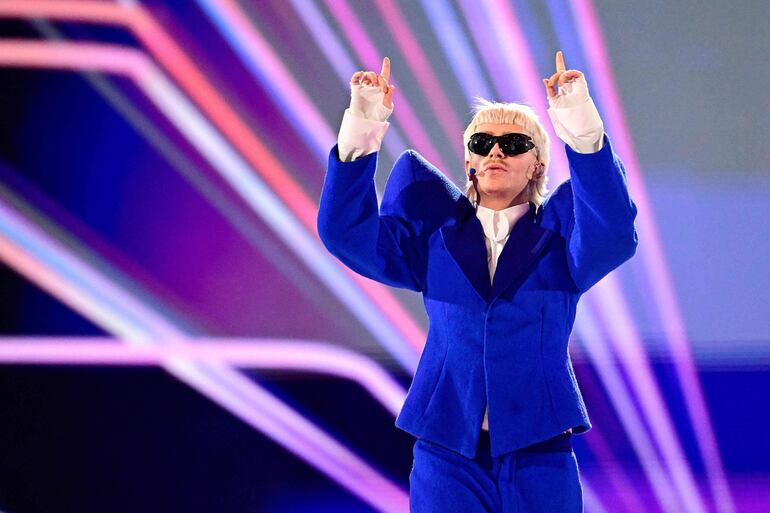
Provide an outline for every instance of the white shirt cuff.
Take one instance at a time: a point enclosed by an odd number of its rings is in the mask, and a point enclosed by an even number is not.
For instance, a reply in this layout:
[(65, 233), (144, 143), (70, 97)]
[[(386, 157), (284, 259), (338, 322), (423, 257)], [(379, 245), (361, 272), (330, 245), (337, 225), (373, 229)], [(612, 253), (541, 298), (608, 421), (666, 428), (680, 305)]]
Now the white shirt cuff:
[(379, 151), (384, 136), (389, 126), (389, 121), (378, 121), (357, 116), (348, 107), (345, 111), (338, 136), (338, 152), (340, 161), (350, 162), (360, 157)]
[(587, 85), (584, 76), (563, 85), (556, 96), (548, 98), (549, 104), (548, 114), (553, 124), (556, 135), (578, 153), (594, 153), (602, 148), (604, 132), (603, 123), (594, 103), (588, 93)]

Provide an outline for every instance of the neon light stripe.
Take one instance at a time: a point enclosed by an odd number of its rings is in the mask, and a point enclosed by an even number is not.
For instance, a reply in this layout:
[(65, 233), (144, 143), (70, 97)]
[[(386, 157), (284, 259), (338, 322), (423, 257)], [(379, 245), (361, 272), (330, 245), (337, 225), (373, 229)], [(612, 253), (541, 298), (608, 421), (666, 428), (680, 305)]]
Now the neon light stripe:
[[(123, 24), (128, 24), (151, 50), (157, 59), (168, 67), (177, 81), (191, 94), (252, 165), (266, 180), (312, 233), (316, 233), (316, 207), (291, 179), (285, 170), (251, 134), (246, 126), (197, 69), (194, 64), (152, 18), (139, 7), (126, 8), (110, 4), (112, 9), (124, 14)], [(345, 268), (343, 272), (356, 283), (394, 325), (401, 335), (384, 342), (386, 349), (395, 351), (394, 356), (412, 373), (416, 367), (416, 352), (420, 351), (425, 339), (425, 333), (385, 287), (360, 276)], [(103, 6), (98, 9), (90, 9), (94, 4), (89, 2), (65, 1), (54, 3), (31, 0), (26, 2), (11, 1), (0, 3), (0, 16), (22, 15), (29, 11), (38, 16), (54, 16), (69, 20), (99, 22), (102, 16), (109, 22), (115, 22), (121, 18), (114, 12), (105, 13)], [(381, 313), (370, 311), (368, 300), (357, 298), (352, 295), (338, 295), (339, 299), (354, 312), (364, 325), (371, 329), (372, 322), (377, 323)], [(349, 280), (342, 278), (343, 284), (320, 275), (333, 291), (338, 292), (343, 288), (350, 289)], [(259, 199), (246, 197), (247, 204), (259, 206)], [(313, 262), (309, 255), (300, 255), (307, 261)], [(249, 193), (236, 187), (236, 191), (243, 195)], [(390, 330), (385, 327), (378, 327), (377, 331)], [(326, 253), (325, 249), (318, 244), (319, 251)]]
[(611, 402), (634, 450), (638, 457), (641, 467), (652, 486), (652, 490), (665, 512), (674, 513), (684, 511), (679, 504), (677, 495), (670, 485), (670, 480), (658, 458), (653, 445), (644, 428), (644, 424), (637, 411), (621, 376), (603, 341), (598, 325), (591, 314), (585, 311), (580, 311), (575, 325), (578, 339), (582, 341), (584, 350), (604, 385)]
[(603, 314), (604, 327), (610, 334), (609, 339), (631, 382), (640, 406), (646, 417), (653, 436), (661, 451), (676, 486), (672, 487), (680, 494), (685, 509), (683, 511), (705, 513), (705, 508), (698, 490), (686, 457), (677, 436), (670, 414), (662, 397), (662, 393), (653, 373), (652, 367), (625, 301), (616, 283), (603, 281), (594, 286), (594, 292), (585, 295), (584, 300), (590, 303), (601, 297), (601, 304), (593, 304), (594, 308)]
[(474, 58), (474, 53), (464, 34), (460, 23), (454, 9), (447, 0), (421, 0), (421, 5), (432, 28), (434, 35), (440, 43), (445, 57), (454, 73), (460, 86), (463, 90), (467, 101), (471, 102), (477, 96), (488, 99), (492, 99), (492, 94), (485, 80), (481, 69)]
[(231, 0), (196, 0), (197, 4), (215, 24), (250, 72), (260, 83), (264, 84), (297, 128), (301, 128), (301, 132), (312, 144), (317, 158), (325, 165), (330, 148), (336, 143), (337, 137), (335, 133), (271, 47), (236, 3)]
[[(313, 2), (298, 0), (290, 0), (296, 14), (312, 37), (315, 44), (321, 51), (343, 85), (346, 91), (349, 91), (349, 81), (351, 77), (358, 69), (352, 58), (347, 52), (332, 29), (325, 21), (324, 17)], [(394, 160), (407, 148), (397, 123), (391, 123), (387, 135), (383, 141), (383, 145)]]
[[(194, 64), (162, 29), (146, 12), (140, 10), (142, 14), (133, 26), (156, 58), (169, 69), (174, 77), (188, 92), (241, 153), (253, 168), (261, 171), (262, 177), (299, 218), (310, 232), (316, 236), (316, 207), (290, 178), (282, 166), (250, 132), (248, 128), (208, 82)], [(382, 311), (400, 333), (404, 340), (394, 339), (388, 340), (386, 347), (412, 373), (416, 367), (416, 356), (413, 352), (421, 350), (426, 335), (390, 292), (385, 287), (344, 268), (345, 272)], [(256, 198), (246, 198), (255, 209), (264, 211), (263, 206), (255, 204)], [(350, 308), (354, 301), (349, 298), (340, 298)], [(294, 185), (284, 190), (288, 179)], [(337, 290), (337, 285), (332, 285), (331, 290)], [(371, 313), (375, 316), (379, 317), (380, 313)], [(319, 248), (322, 253), (327, 251), (323, 248)], [(354, 310), (361, 310), (356, 304)], [(238, 192), (246, 193), (237, 187)]]
[[(267, 258), (272, 268), (276, 270), (308, 301), (321, 310), (328, 307), (324, 299), (317, 297), (317, 292), (307, 287), (308, 273), (303, 269), (304, 265), (286, 257), (286, 250), (282, 243), (269, 236), (268, 229), (260, 226), (222, 190), (220, 184), (198, 166), (189, 156), (154, 125), (154, 121), (144, 114), (117, 88), (112, 85), (108, 76), (92, 72), (84, 72), (83, 77), (126, 122), (133, 127), (168, 164), (170, 168), (175, 171), (226, 220), (229, 225), (255, 250)], [(61, 33), (49, 22), (39, 19), (31, 23), (48, 39), (59, 41), (63, 39)]]
[[(497, 95), (501, 101), (509, 101), (524, 102), (523, 94), (518, 87), (519, 82), (516, 77), (511, 75), (503, 69), (504, 61), (494, 34), (490, 27), (490, 22), (486, 18), (484, 13), (479, 7), (479, 3), (475, 0), (459, 0), (458, 4), (462, 12), (462, 17), (465, 21), (467, 31), (473, 39), (477, 53), (480, 57), (494, 86)], [(479, 30), (478, 27), (484, 27), (484, 30)]]
[[(282, 98), (282, 103), (301, 108), (297, 109), (297, 116), (304, 116), (304, 105), (311, 102), (291, 78), (286, 70), (261, 36), (236, 4), (228, 0), (197, 0), (205, 6), (205, 11), (216, 23), (231, 43), (243, 40), (252, 44), (238, 43), (236, 50), (252, 72), (263, 82), (267, 81), (276, 96)], [(349, 271), (349, 276), (363, 289), (403, 335), (409, 344), (417, 351), (421, 351), (426, 335), (424, 331), (387, 288)], [(397, 138), (394, 142), (390, 133), (392, 143), (384, 142), (394, 156), (403, 149), (403, 144)], [(318, 144), (324, 147), (324, 163), (331, 145), (328, 141), (319, 140)], [(274, 71), (278, 74), (279, 80), (267, 79)], [(311, 138), (317, 137), (311, 127), (306, 127)], [(341, 77), (347, 88), (348, 78)], [(413, 373), (414, 365), (406, 368)], [(336, 135), (332, 141), (336, 143)]]
[[(435, 74), (432, 64), (423, 52), (419, 42), (410, 28), (397, 4), (392, 0), (375, 0), (375, 5), (390, 31), (394, 41), (398, 45), (410, 71), (422, 89), (426, 100), (449, 143), (460, 140), (465, 128), (457, 116), (455, 106), (449, 101), (442, 83)], [(458, 144), (451, 144), (455, 155), (460, 161), (464, 163), (464, 152), (462, 146)]]
[[(358, 19), (345, 0), (326, 0), (327, 7), (343, 29), (342, 34), (348, 39), (349, 45), (354, 51), (365, 68), (376, 71), (380, 70), (382, 58), (384, 54), (377, 50)], [(397, 102), (393, 115), (399, 122), (415, 148), (445, 174), (451, 176), (450, 169), (457, 169), (461, 167), (461, 163), (449, 168), (441, 157), (442, 153), (435, 148), (414, 112), (406, 96), (402, 94), (393, 103)], [(391, 81), (397, 83), (394, 77), (398, 75), (399, 70), (395, 69), (391, 76)]]
[(262, 338), (247, 339), (198, 337), (166, 345), (164, 341), (158, 341), (149, 346), (126, 346), (117, 339), (101, 337), (0, 337), (0, 362), (5, 364), (110, 365), (154, 365), (175, 358), (203, 363), (226, 363), (239, 368), (263, 369), (314, 372), (348, 379), (357, 383), (365, 389), (395, 417), (402, 407), (407, 392), (383, 369), (373, 361), (355, 352), (327, 343), (305, 340)]
[(609, 106), (607, 124), (612, 129), (627, 167), (630, 185), (633, 189), (636, 201), (640, 205), (638, 222), (641, 234), (646, 242), (641, 248), (642, 260), (647, 272), (646, 286), (651, 287), (673, 357), (685, 400), (685, 404), (700, 452), (707, 471), (710, 487), (719, 513), (733, 513), (735, 508), (726, 477), (711, 419), (686, 335), (686, 328), (662, 247), (662, 243), (652, 215), (652, 206), (643, 183), (641, 171), (612, 73), (609, 59), (592, 2), (588, 0), (578, 0), (570, 3), (585, 52), (592, 56), (588, 63), (604, 102)]
[[(547, 117), (544, 90), (538, 92), (535, 88), (535, 84), (542, 84), (537, 75), (527, 43), (517, 22), (509, 6), (503, 2), (490, 0), (485, 0), (482, 4), (485, 11), (485, 17), (489, 22), (496, 37), (496, 44), (503, 48), (514, 49), (518, 51), (499, 52), (497, 46), (480, 50), (491, 55), (493, 60), (505, 64), (510, 75), (516, 78), (521, 88), (531, 104), (542, 118)], [(562, 152), (556, 151), (551, 155), (558, 175), (566, 176), (567, 165), (566, 157)], [(618, 286), (614, 276), (609, 276), (603, 280), (605, 287), (616, 290)], [(653, 415), (648, 411), (648, 417), (651, 423), (659, 423), (657, 416)], [(554, 141), (558, 141), (548, 123), (544, 123)], [(468, 11), (473, 11), (474, 7), (466, 3), (461, 5)], [(667, 494), (661, 490), (659, 481), (654, 488), (660, 494)], [(630, 414), (633, 410), (619, 410), (619, 415)], [(596, 309), (596, 314), (600, 317), (605, 317), (601, 309)], [(613, 393), (627, 395), (622, 390), (616, 388)], [(637, 432), (637, 436), (646, 437), (644, 430)], [(603, 303), (607, 302), (607, 294), (603, 294)], [(644, 447), (638, 443), (634, 446), (640, 450)], [(580, 333), (580, 318), (576, 325)], [(589, 337), (586, 342), (590, 344), (593, 339)], [(521, 57), (518, 59), (514, 58), (513, 53)], [(619, 298), (619, 293), (613, 295)], [(686, 474), (680, 474), (680, 478)]]
[[(117, 286), (108, 278), (79, 258), (16, 212), (4, 199), (0, 198), (0, 258), (22, 275), (100, 326), (130, 343), (152, 343), (158, 340), (167, 345), (178, 344), (190, 337), (160, 314), (147, 309), (127, 291)], [(385, 512), (403, 512), (407, 509), (408, 498), (405, 492), (381, 475), (353, 453), (302, 416), (240, 373), (222, 364), (201, 364), (178, 357), (171, 357), (164, 365), (165, 369), (206, 396), (215, 400), (229, 411), (291, 450), (378, 510)], [(124, 316), (129, 305), (132, 309), (130, 317)]]
[[(328, 255), (316, 238), (310, 237), (294, 219), (283, 204), (264, 185), (222, 138), (159, 71), (148, 60), (134, 69), (120, 68), (134, 78), (152, 101), (202, 153), (235, 189), (243, 192), (246, 200), (268, 223), (274, 230), (319, 277), (332, 290), (347, 301), (350, 308), (364, 324), (405, 368), (413, 372), (417, 364), (417, 355), (382, 319), (379, 312), (371, 308), (366, 308), (367, 302), (361, 291), (345, 278), (354, 274), (345, 270)], [(123, 50), (119, 47), (65, 43), (42, 43), (31, 41), (5, 41), (0, 42), (0, 63), (19, 63), (19, 51), (41, 66), (46, 58), (53, 66), (92, 70), (95, 62), (110, 61), (113, 66), (134, 64), (141, 61), (141, 53)], [(373, 289), (374, 283), (359, 276), (365, 287)], [(131, 59), (123, 59), (124, 55), (131, 55)], [(381, 302), (390, 300), (386, 296)], [(99, 55), (100, 48), (105, 54)]]

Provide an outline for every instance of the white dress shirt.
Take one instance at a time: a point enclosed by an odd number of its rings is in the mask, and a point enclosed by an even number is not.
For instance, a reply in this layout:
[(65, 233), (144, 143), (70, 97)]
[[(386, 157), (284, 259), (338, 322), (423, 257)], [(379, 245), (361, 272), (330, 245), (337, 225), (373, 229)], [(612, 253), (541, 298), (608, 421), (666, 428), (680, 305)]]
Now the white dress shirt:
[[(488, 256), (487, 260), (490, 279), (490, 283), (493, 281), (494, 275), (500, 255), (513, 227), (518, 220), (528, 212), (529, 208), (529, 203), (524, 203), (497, 211), (478, 205), (476, 213), (477, 217), (481, 223), (483, 229)], [(488, 430), (488, 411), (486, 408), (482, 425), (482, 429)]]
[(476, 214), (482, 226), (485, 238), (488, 257), (487, 258), (490, 280), (492, 282), (499, 257), (514, 225), (529, 209), (529, 203), (524, 203), (497, 211), (478, 205)]

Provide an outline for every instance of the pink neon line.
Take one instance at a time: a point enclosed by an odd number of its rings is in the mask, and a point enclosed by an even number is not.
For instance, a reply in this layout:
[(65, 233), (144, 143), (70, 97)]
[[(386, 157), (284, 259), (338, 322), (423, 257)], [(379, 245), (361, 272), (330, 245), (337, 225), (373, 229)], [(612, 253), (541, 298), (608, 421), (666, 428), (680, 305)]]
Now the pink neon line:
[[(523, 57), (518, 61), (514, 56), (515, 52), (503, 52), (502, 58), (506, 60), (510, 70), (521, 70), (519, 82), (522, 89), (538, 111), (541, 116), (545, 117), (546, 104), (544, 98), (545, 92), (535, 88), (533, 84), (540, 84), (526, 40), (514, 14), (508, 4), (500, 0), (484, 1), (487, 8), (487, 15), (495, 29), (503, 48), (519, 48), (527, 51), (519, 52)], [(568, 169), (566, 159), (561, 152), (555, 152), (552, 159), (563, 162), (561, 169)], [(611, 276), (602, 281), (607, 286), (616, 285), (614, 278)], [(596, 312), (602, 313), (601, 309), (597, 307)], [(633, 325), (632, 319), (627, 320)], [(559, 141), (555, 137), (553, 141)]]
[[(552, 141), (549, 175), (553, 176), (561, 182), (569, 177), (567, 158), (563, 151), (553, 151), (554, 147), (560, 145), (559, 140), (548, 120), (546, 93), (545, 89), (535, 67), (528, 44), (516, 17), (507, 2), (495, 0), (484, 0), (480, 2), (485, 11), (486, 19), (490, 24), (498, 46), (494, 48), (479, 49), (479, 51), (491, 51), (498, 57), (498, 61), (507, 66), (507, 71), (511, 76), (511, 80), (515, 80), (524, 95), (524, 99), (536, 112)], [(499, 74), (502, 69), (487, 69), (490, 75)], [(478, 30), (478, 27), (469, 27), (470, 30)], [(470, 4), (465, 8), (474, 8)], [(502, 47), (507, 51), (499, 51)], [(522, 57), (516, 58), (519, 53)]]
[[(513, 12), (511, 3), (503, 0), (482, 0), (482, 4), (486, 7), (487, 18), (494, 27), (502, 48), (507, 49), (499, 54), (507, 63), (510, 71), (512, 71), (520, 85), (520, 89), (541, 115), (548, 119), (546, 111), (547, 107), (546, 92), (533, 60), (529, 46), (517, 18)], [(524, 49), (521, 53), (514, 51), (516, 49)], [(491, 73), (497, 71), (493, 69)]]
[[(425, 97), (447, 138), (451, 142), (459, 141), (464, 131), (464, 127), (456, 116), (454, 108), (445, 93), (442, 83), (436, 76), (432, 65), (423, 52), (420, 44), (404, 18), (399, 8), (393, 0), (376, 0), (375, 4), (381, 15), (389, 27), (394, 40), (399, 47), (403, 56), (406, 60), (409, 69), (414, 76), (424, 92)], [(452, 149), (457, 148), (456, 154), (459, 161), (464, 161), (464, 152), (460, 144), (452, 144)]]
[(155, 365), (176, 358), (207, 363), (226, 363), (239, 367), (315, 372), (349, 379), (356, 382), (371, 393), (379, 402), (395, 416), (400, 410), (406, 395), (405, 390), (374, 362), (358, 353), (330, 344), (312, 341), (271, 339), (199, 338), (174, 341), (164, 340), (162, 345), (131, 346), (123, 344), (119, 339), (100, 337), (0, 337), (0, 362), (8, 364), (109, 365)]
[(619, 370), (604, 343), (594, 319), (590, 314), (580, 319), (579, 330), (580, 336), (585, 342), (584, 347), (611, 400), (613, 406), (644, 471), (660, 504), (665, 512), (676, 513), (682, 511), (676, 492), (672, 489), (671, 482), (656, 453), (651, 439), (647, 434), (639, 414), (625, 386)]
[(610, 339), (634, 385), (633, 389), (649, 421), (649, 425), (660, 445), (662, 452), (667, 455), (666, 459), (676, 484), (675, 488), (680, 493), (688, 511), (705, 511), (686, 457), (677, 437), (671, 417), (653, 373), (649, 359), (637, 330), (632, 328), (634, 322), (616, 282), (608, 280), (603, 280), (594, 286), (592, 293), (586, 294), (585, 299), (591, 304), (600, 300), (600, 304), (593, 304), (594, 310), (602, 312), (602, 319), (606, 330), (611, 333)]
[[(501, 0), (496, 0), (493, 5), (491, 0), (483, 3), (487, 6), (487, 14), (498, 35), (511, 41), (512, 45), (503, 47), (527, 49), (522, 62), (516, 62), (513, 52), (504, 52), (504, 56), (511, 69), (521, 69), (521, 74), (525, 80), (522, 85), (528, 96), (540, 98), (537, 104), (540, 108), (544, 107), (543, 93), (536, 95), (533, 84), (541, 82), (536, 77), (535, 68), (523, 34), (509, 5)], [(663, 412), (663, 422), (659, 421), (654, 409), (646, 409), (649, 420), (659, 440), (663, 441), (666, 452), (675, 456), (668, 459), (674, 477), (689, 506), (701, 510), (699, 498), (691, 473), (675, 455), (681, 453), (681, 447), (672, 432), (670, 418)], [(602, 306), (607, 307), (615, 306), (623, 308), (625, 304), (614, 276), (603, 279), (603, 287), (596, 291), (602, 296)], [(649, 405), (658, 403), (658, 389), (654, 388), (648, 394), (642, 394), (644, 404)], [(649, 368), (642, 371), (639, 365), (631, 365), (635, 377), (640, 379), (650, 372)], [(616, 322), (608, 322), (603, 308), (596, 308), (597, 312), (606, 322), (608, 328), (619, 328)], [(623, 340), (623, 347), (630, 345), (628, 338), (619, 338), (616, 330), (612, 341), (616, 342)], [(633, 341), (637, 344), (641, 344), (637, 331), (630, 329), (623, 330), (634, 333)], [(655, 380), (643, 379), (644, 383), (655, 387)], [(621, 301), (623, 307), (609, 300), (611, 296)], [(623, 326), (635, 325), (629, 314), (625, 319), (630, 323)]]
[[(641, 499), (635, 489), (636, 487), (624, 469), (618, 465), (618, 459), (612, 446), (604, 435), (602, 426), (594, 425), (590, 434), (584, 438), (586, 444), (594, 455), (596, 460), (600, 462), (607, 481), (616, 491), (616, 498), (617, 504), (613, 504), (613, 513), (620, 513), (617, 509), (621, 508), (628, 513), (636, 513), (642, 511), (649, 511), (652, 506), (651, 504), (643, 504)], [(603, 385), (595, 381), (590, 373), (585, 376), (581, 376), (581, 384), (588, 393), (595, 390), (600, 391)], [(592, 361), (594, 367), (611, 365), (615, 366), (614, 362), (606, 358), (601, 358), (604, 362)], [(587, 403), (596, 403), (605, 399), (594, 395), (594, 397), (585, 397)], [(574, 359), (576, 347), (573, 340), (570, 340), (571, 353)], [(608, 464), (614, 464), (615, 468), (607, 470)], [(597, 369), (596, 373), (602, 373), (602, 370)], [(586, 378), (590, 378), (587, 384)], [(592, 344), (596, 346), (600, 344)]]
[[(374, 45), (356, 16), (345, 0), (326, 0), (327, 7), (343, 29), (342, 33), (346, 38), (359, 60), (368, 69), (379, 72), (383, 55)], [(414, 112), (406, 96), (397, 94), (394, 100), (395, 107), (393, 115), (398, 120), (415, 147), (430, 161), (444, 173), (451, 176), (450, 169), (457, 169), (461, 167), (460, 162), (456, 166), (448, 167), (441, 157), (441, 152), (437, 151)], [(394, 69), (390, 80), (395, 83), (394, 77), (398, 74), (398, 69)], [(457, 137), (461, 137), (462, 131)]]
[(701, 454), (708, 471), (711, 490), (720, 513), (733, 513), (735, 508), (722, 463), (712, 423), (687, 337), (685, 325), (662, 248), (662, 243), (652, 213), (652, 206), (643, 182), (643, 178), (610, 65), (610, 61), (593, 4), (590, 0), (578, 0), (572, 3), (574, 14), (579, 26), (585, 28), (578, 31), (587, 54), (593, 57), (587, 61), (597, 79), (596, 85), (609, 106), (609, 123), (612, 127), (627, 164), (629, 181), (639, 206), (639, 226), (646, 243), (641, 246), (644, 263), (658, 307), (658, 314), (662, 320), (670, 349), (673, 355), (678, 377), (686, 399), (685, 403)]
[(74, 310), (83, 312), (100, 325), (110, 326), (116, 333), (124, 337), (141, 336), (119, 318), (92, 302), (84, 300), (75, 290), (68, 288), (65, 279), (53, 273), (45, 266), (36, 260), (30, 258), (17, 246), (9, 243), (0, 232), (0, 259), (23, 276), (34, 278), (34, 282), (44, 290), (57, 291), (56, 296), (61, 302)]
[[(237, 4), (229, 0), (214, 0), (217, 6), (238, 29), (239, 33), (250, 43), (250, 52), (256, 53), (258, 59), (264, 63), (285, 87), (294, 100), (307, 105), (310, 101), (304, 95), (275, 55), (270, 50), (267, 44), (257, 31), (253, 29), (250, 21)], [(379, 284), (351, 272), (345, 267), (346, 272), (356, 283), (372, 300), (395, 326), (412, 348), (418, 352), (422, 351), (426, 335), (425, 331), (420, 327), (411, 315), (406, 312), (401, 304), (389, 290)]]
[[(43, 17), (79, 21), (124, 25), (130, 28), (148, 48), (153, 55), (171, 74), (228, 138), (254, 169), (258, 171), (275, 192), (297, 216), (310, 232), (317, 237), (316, 219), (317, 206), (290, 176), (287, 171), (251, 133), (248, 127), (229, 106), (190, 59), (144, 9), (137, 5), (130, 8), (97, 2), (72, 1), (8, 0), (0, 3), (0, 16)], [(396, 329), (417, 352), (421, 351), (426, 335), (424, 331), (398, 301), (392, 293), (383, 286), (344, 268), (344, 270), (393, 324)]]
[[(142, 10), (142, 22), (135, 25), (136, 30), (158, 60), (166, 66), (180, 83), (186, 84), (189, 92), (242, 153), (253, 167), (258, 170), (269, 169), (273, 172), (259, 171), (275, 192), (298, 216), (317, 238), (316, 216), (318, 208), (289, 176), (279, 163), (251, 133), (249, 129), (228, 106), (185, 54), (161, 28), (148, 13)], [(410, 345), (419, 351), (424, 343), (425, 333), (385, 287), (344, 268), (347, 273), (383, 312)], [(290, 182), (295, 185), (286, 186)]]
[[(517, 88), (511, 84), (515, 82), (506, 74), (499, 72), (501, 59), (499, 55), (498, 46), (494, 41), (494, 35), (491, 30), (474, 30), (474, 27), (483, 26), (487, 21), (486, 14), (478, 8), (478, 2), (469, 0), (459, 0), (458, 5), (463, 14), (459, 17), (463, 19), (476, 49), (476, 54), (487, 70), (495, 93), (500, 101), (521, 101)], [(472, 54), (471, 58), (476, 57)]]
[[(214, 363), (202, 364), (172, 357), (162, 365), (170, 373), (287, 448), (344, 486), (350, 491), (377, 509), (389, 513), (404, 513), (409, 498), (399, 487), (380, 474), (355, 454), (304, 417), (245, 376), (226, 365)], [(188, 337), (177, 327), (127, 294), (43, 232), (0, 201), (0, 221), (11, 229), (0, 232), (0, 258), (11, 264), (20, 259), (22, 265), (13, 268), (107, 330), (122, 332), (131, 343), (162, 340), (168, 343), (176, 343)], [(55, 260), (55, 267), (46, 265), (46, 258)], [(127, 312), (124, 305), (126, 298), (130, 304)], [(94, 312), (107, 315), (89, 316)]]
[(215, 0), (216, 7), (236, 28), (240, 36), (244, 38), (249, 48), (249, 52), (253, 53), (268, 71), (269, 75), (276, 81), (290, 98), (292, 103), (297, 105), (299, 111), (303, 112), (303, 116), (314, 128), (316, 132), (313, 136), (327, 142), (329, 149), (336, 141), (336, 135), (325, 121), (316, 107), (304, 93), (285, 66), (279, 59), (259, 32), (254, 29), (252, 23), (237, 4), (231, 0)]
[(145, 44), (153, 55), (183, 87), (256, 170), (270, 169), (270, 173), (261, 171), (265, 180), (282, 200), (292, 209), (311, 232), (315, 234), (316, 207), (283, 166), (250, 131), (248, 127), (219, 94), (193, 62), (141, 6), (126, 7), (100, 2), (80, 1), (8, 0), (0, 3), (0, 17), (16, 16), (25, 17), (42, 17), (76, 21), (123, 25), (130, 28)]
[(0, 41), (3, 50), (0, 54), (0, 64), (13, 67), (56, 68), (69, 70), (94, 71), (101, 71), (128, 76), (137, 81), (143, 81), (153, 69), (142, 52), (127, 47), (108, 44), (86, 43), (67, 43), (63, 42), (44, 46), (39, 41), (4, 39)]
[[(520, 80), (521, 88), (529, 98), (540, 115), (546, 114), (545, 91), (537, 93), (533, 84), (540, 84), (527, 42), (519, 25), (509, 5), (499, 0), (486, 0), (482, 3), (486, 9), (486, 14), (498, 38), (498, 42), (502, 48), (521, 48), (522, 62), (518, 62), (514, 57), (512, 52), (503, 52), (500, 57), (508, 66), (511, 73)], [(559, 164), (558, 168), (565, 173), (568, 169), (565, 155), (557, 150), (551, 158)], [(612, 290), (619, 290), (616, 278), (611, 275), (602, 280), (605, 286)], [(648, 417), (654, 426), (665, 431), (666, 426), (660, 426), (654, 414), (648, 410)], [(680, 473), (676, 475), (680, 481), (688, 481), (689, 473), (681, 473), (682, 468), (678, 467)], [(601, 308), (595, 308), (596, 313), (601, 317), (605, 316)], [(548, 123), (546, 125), (553, 140), (557, 141)], [(602, 304), (607, 303), (606, 299), (608, 295), (604, 294)], [(611, 323), (606, 323), (611, 327), (616, 327)], [(614, 296), (622, 298), (619, 293)], [(629, 318), (632, 327), (634, 322)]]

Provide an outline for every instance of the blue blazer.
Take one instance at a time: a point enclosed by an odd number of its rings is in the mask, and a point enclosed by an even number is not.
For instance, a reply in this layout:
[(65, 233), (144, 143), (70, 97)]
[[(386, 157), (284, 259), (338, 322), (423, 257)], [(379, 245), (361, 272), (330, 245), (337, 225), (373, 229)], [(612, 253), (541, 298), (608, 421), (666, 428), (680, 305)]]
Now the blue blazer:
[(593, 154), (579, 154), (566, 146), (571, 176), (551, 193), (539, 209), (530, 203), (530, 211), (515, 224), (498, 262), (493, 283), (489, 278), (483, 229), (470, 202), (459, 189), (412, 149), (399, 156), (387, 182), (379, 208), (373, 179), (377, 161), (376, 153), (345, 163), (339, 161), (336, 148), (331, 151), (318, 214), (318, 232), (327, 249), (352, 270), (382, 283), (421, 292), (430, 323), (426, 343), (396, 426), (416, 436), (444, 446), (469, 458), (474, 457), (485, 409), (487, 405), (493, 457), (551, 438), (572, 427), (574, 433), (586, 432), (591, 426), (569, 357), (568, 344), (579, 297), (594, 284), (634, 254), (638, 242), (634, 222), (637, 210), (629, 195), (624, 168), (605, 135), (603, 149)]

